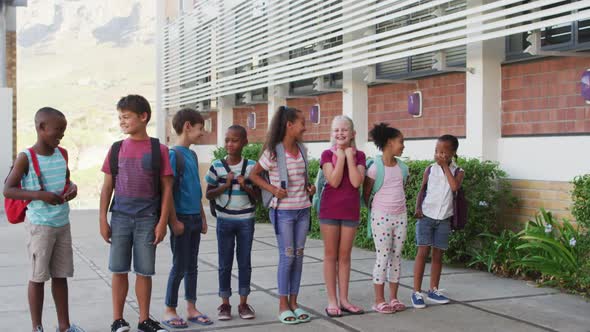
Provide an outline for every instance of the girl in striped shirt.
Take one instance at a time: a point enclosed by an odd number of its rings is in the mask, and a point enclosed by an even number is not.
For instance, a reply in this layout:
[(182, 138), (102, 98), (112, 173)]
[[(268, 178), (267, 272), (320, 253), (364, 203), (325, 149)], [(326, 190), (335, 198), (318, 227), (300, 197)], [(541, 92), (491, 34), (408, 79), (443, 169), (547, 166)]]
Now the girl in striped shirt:
[[(275, 114), (272, 120), (263, 152), (250, 175), (251, 181), (262, 189), (271, 192), (274, 196), (270, 204), (270, 219), (275, 227), (279, 251), (279, 262), (277, 276), (280, 299), (279, 310), (279, 318), (282, 323), (291, 324), (310, 321), (310, 314), (298, 306), (297, 299), (302, 275), (304, 248), (310, 221), (310, 198), (315, 192), (315, 187), (308, 184), (307, 178), (306, 151), (301, 143), (305, 127), (305, 119), (303, 113), (297, 109), (281, 106)], [(277, 150), (284, 151), (286, 162), (288, 181), (281, 181), (278, 159), (284, 156), (278, 156)], [(270, 183), (266, 182), (260, 175), (265, 171), (269, 172)]]

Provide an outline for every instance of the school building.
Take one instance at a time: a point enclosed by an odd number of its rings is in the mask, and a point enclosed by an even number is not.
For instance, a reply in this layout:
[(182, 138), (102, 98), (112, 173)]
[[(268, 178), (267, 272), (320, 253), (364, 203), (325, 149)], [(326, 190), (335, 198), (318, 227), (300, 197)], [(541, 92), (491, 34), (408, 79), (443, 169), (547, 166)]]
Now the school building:
[[(13, 159), (16, 155), (16, 142), (17, 86), (16, 82), (17, 78), (16, 30), (16, 6), (26, 6), (26, 0), (0, 0), (0, 143), (0, 177), (3, 181), (7, 175)], [(0, 210), (4, 209), (3, 205)]]
[(513, 222), (529, 220), (542, 206), (561, 216), (569, 216), (571, 181), (576, 175), (590, 173), (590, 86), (590, 38), (590, 0), (556, 0), (446, 0), (168, 0), (158, 2), (157, 71), (159, 136), (171, 144), (175, 139), (169, 120), (180, 107), (194, 107), (205, 115), (208, 134), (196, 149), (206, 170), (214, 147), (223, 145), (226, 127), (238, 123), (248, 128), (250, 142), (263, 142), (273, 112), (281, 105), (296, 107), (304, 112), (308, 120), (306, 138), (312, 157), (319, 158), (321, 151), (328, 147), (331, 120), (337, 114), (349, 115), (355, 123), (359, 148), (373, 156), (377, 151), (368, 138), (369, 128), (376, 122), (384, 121), (401, 130), (406, 138), (405, 156), (414, 159), (432, 158), (437, 136), (448, 133), (460, 137), (459, 155), (496, 161), (508, 172), (515, 194), (522, 199), (519, 208), (508, 212)]

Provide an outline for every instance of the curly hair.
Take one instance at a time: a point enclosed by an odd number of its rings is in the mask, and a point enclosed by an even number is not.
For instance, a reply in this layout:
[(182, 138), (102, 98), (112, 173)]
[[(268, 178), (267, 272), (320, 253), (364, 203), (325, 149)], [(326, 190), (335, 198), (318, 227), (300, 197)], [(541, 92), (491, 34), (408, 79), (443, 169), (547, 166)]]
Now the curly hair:
[(381, 122), (382, 123), (375, 124), (373, 128), (369, 133), (370, 136), (379, 150), (383, 151), (383, 148), (386, 146), (389, 139), (394, 139), (402, 135), (401, 131), (395, 128), (389, 126), (389, 124)]

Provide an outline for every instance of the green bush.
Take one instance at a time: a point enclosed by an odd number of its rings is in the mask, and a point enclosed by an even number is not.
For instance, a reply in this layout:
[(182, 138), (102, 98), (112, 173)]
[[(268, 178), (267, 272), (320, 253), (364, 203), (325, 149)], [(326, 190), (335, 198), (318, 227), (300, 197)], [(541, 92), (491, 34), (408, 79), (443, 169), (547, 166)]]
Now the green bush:
[(538, 271), (543, 275), (539, 281), (543, 284), (554, 286), (559, 286), (579, 291), (586, 292), (590, 289), (588, 284), (590, 272), (589, 267), (588, 251), (589, 247), (587, 237), (582, 228), (575, 228), (569, 221), (565, 220), (561, 223), (557, 222), (550, 213), (542, 209), (540, 213), (534, 220), (529, 222), (520, 237), (525, 243), (516, 248), (525, 253), (519, 264), (524, 267)]
[(503, 276), (511, 276), (524, 275), (527, 270), (520, 265), (523, 253), (516, 248), (525, 243), (520, 234), (506, 229), (498, 234), (487, 233), (483, 233), (478, 236), (482, 239), (482, 244), (480, 248), (472, 248), (468, 253), (471, 258), (468, 264), (469, 267), (484, 268), (489, 272), (499, 274)]
[[(260, 156), (262, 151), (263, 145), (259, 143), (253, 143), (245, 146), (242, 151), (242, 156), (247, 159), (254, 160), (258, 160)], [(227, 157), (227, 152), (224, 147), (219, 147), (213, 151), (213, 155), (214, 159), (219, 159)]]
[[(463, 185), (469, 203), (468, 218), (468, 224), (464, 230), (455, 232), (451, 235), (450, 246), (446, 253), (446, 261), (467, 263), (471, 257), (468, 253), (471, 247), (481, 247), (481, 240), (478, 235), (485, 232), (491, 232), (497, 229), (496, 223), (499, 213), (500, 207), (514, 204), (515, 200), (510, 191), (510, 186), (506, 179), (506, 173), (500, 169), (497, 163), (479, 161), (478, 159), (464, 159), (460, 158), (457, 164), (465, 170), (465, 177)], [(418, 251), (415, 244), (415, 226), (416, 220), (414, 216), (416, 198), (420, 189), (424, 171), (433, 162), (428, 160), (407, 161), (410, 175), (405, 189), (407, 204), (408, 221), (407, 238), (402, 253), (405, 258), (413, 259)], [(372, 239), (366, 236), (367, 218), (367, 209), (361, 209), (361, 219), (354, 245), (357, 247), (374, 250), (374, 245)], [(319, 226), (316, 213), (312, 211), (313, 221), (311, 236), (319, 239)]]
[(572, 214), (578, 223), (578, 224), (583, 226), (586, 229), (590, 229), (590, 174), (586, 174), (586, 175), (575, 177), (573, 181), (574, 188), (572, 194), (573, 205), (572, 208)]

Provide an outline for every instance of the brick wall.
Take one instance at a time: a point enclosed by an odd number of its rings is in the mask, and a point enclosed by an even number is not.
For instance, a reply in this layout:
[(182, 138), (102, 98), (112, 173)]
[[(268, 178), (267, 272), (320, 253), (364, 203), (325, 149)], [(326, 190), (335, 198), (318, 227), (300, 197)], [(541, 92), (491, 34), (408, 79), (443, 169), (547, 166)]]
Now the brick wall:
[[(369, 129), (377, 122), (387, 122), (391, 125), (401, 130), (406, 138), (431, 138), (446, 134), (451, 134), (461, 137), (465, 137), (465, 73), (451, 73), (418, 79), (418, 87), (414, 84), (386, 84), (369, 87), (368, 94), (369, 98), (368, 105), (369, 113), (368, 117)], [(421, 91), (423, 100), (423, 117), (414, 119), (407, 111), (408, 99), (409, 94), (417, 90)]]
[(209, 119), (209, 117), (212, 121), (211, 126), (211, 130), (210, 132), (206, 132), (205, 134), (201, 139), (201, 141), (199, 145), (218, 145), (217, 138), (217, 112), (203, 112), (201, 113), (205, 120)]
[[(217, 112), (202, 112), (201, 114), (205, 120), (212, 118), (212, 129), (210, 132), (206, 132), (200, 141), (199, 145), (217, 145)], [(176, 141), (178, 136), (172, 126), (172, 119), (176, 113), (176, 109), (175, 111), (168, 111), (166, 123), (166, 144), (173, 145)]]
[[(287, 102), (287, 106), (296, 108), (304, 112), (306, 119), (306, 125), (305, 142), (330, 141), (331, 122), (334, 117), (342, 114), (342, 94), (341, 92), (319, 95), (316, 99), (308, 98), (289, 99)], [(316, 104), (320, 104), (320, 124), (312, 124), (309, 120), (311, 107)]]
[[(253, 106), (243, 107), (237, 107), (233, 109), (233, 124), (240, 125), (246, 128), (248, 135), (248, 139), (250, 143), (262, 143), (265, 141), (268, 124), (268, 104), (258, 104)], [(256, 113), (256, 128), (252, 130), (248, 128), (247, 123), (248, 115), (253, 112)]]
[(581, 76), (586, 69), (590, 68), (590, 58), (552, 58), (522, 63), (517, 63), (504, 65), (502, 69), (502, 136), (590, 133), (590, 105), (585, 104), (580, 92), (580, 82)]
[(13, 88), (13, 148), (13, 158), (17, 157), (16, 156), (17, 128), (17, 71), (16, 32), (6, 32), (7, 62), (7, 81), (8, 87)]
[(534, 219), (536, 214), (539, 213), (540, 207), (552, 212), (559, 221), (566, 217), (570, 222), (573, 218), (569, 210), (572, 203), (571, 198), (572, 184), (567, 182), (552, 181), (514, 180), (510, 180), (512, 187), (512, 192), (519, 200), (518, 207), (511, 209), (504, 209), (503, 214), (502, 223), (516, 229), (522, 228), (527, 221)]

